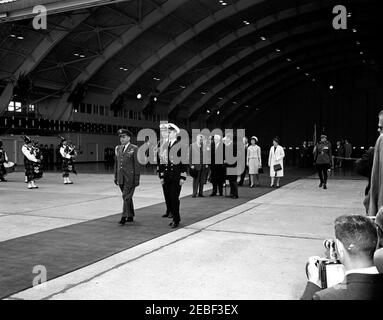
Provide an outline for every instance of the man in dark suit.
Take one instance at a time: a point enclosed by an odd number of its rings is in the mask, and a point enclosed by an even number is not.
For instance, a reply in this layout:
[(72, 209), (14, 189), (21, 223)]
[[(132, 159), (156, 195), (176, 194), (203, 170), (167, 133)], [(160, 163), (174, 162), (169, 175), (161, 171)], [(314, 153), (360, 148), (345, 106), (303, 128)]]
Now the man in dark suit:
[(189, 155), (190, 169), (190, 173), (193, 177), (193, 198), (197, 197), (197, 192), (199, 197), (204, 197), (203, 193), (203, 189), (205, 178), (206, 172), (208, 168), (208, 165), (204, 163), (203, 155), (207, 153), (206, 145), (203, 144), (203, 136), (204, 135), (200, 134), (196, 136), (196, 141), (190, 145)]
[[(242, 186), (244, 182), (244, 180), (248, 171), (248, 166), (245, 164), (244, 170), (240, 176), (240, 180), (238, 184), (238, 186)], [(247, 158), (247, 153), (249, 145), (248, 142), (248, 138), (246, 137), (243, 138), (243, 143), (242, 147), (244, 150), (244, 156), (246, 160)], [(249, 178), (249, 187), (251, 184), (251, 182)]]
[[(169, 135), (168, 140), (162, 148), (162, 152), (158, 164), (159, 177), (162, 184), (168, 212), (172, 214), (173, 222), (169, 224), (172, 228), (177, 228), (181, 220), (179, 211), (180, 203), (179, 199), (182, 186), (186, 178), (186, 164), (183, 163), (181, 157), (181, 152), (180, 143), (177, 139), (177, 134), (181, 131), (178, 127), (171, 123), (167, 124)], [(177, 160), (181, 159), (181, 161)]]
[(219, 134), (214, 135), (211, 147), (211, 180), (213, 187), (212, 193), (210, 196), (217, 196), (217, 188), (221, 197), (223, 194), (223, 184), (225, 181), (225, 167), (223, 163), (223, 158), (224, 152), (223, 143)]
[(336, 218), (335, 223), (336, 250), (338, 258), (344, 266), (345, 272), (345, 278), (343, 282), (333, 287), (322, 290), (320, 286), (318, 266), (314, 262), (309, 260), (307, 271), (309, 281), (301, 300), (369, 300), (382, 299), (383, 295), (383, 274), (379, 274), (374, 262), (374, 255), (377, 245), (378, 239), (375, 225), (368, 217), (359, 215), (349, 215)]
[(232, 170), (236, 171), (238, 173), (237, 165), (237, 161), (231, 162), (228, 158), (229, 153), (233, 155), (233, 157), (237, 157), (237, 145), (234, 141), (233, 139), (233, 135), (229, 133), (225, 136), (224, 141), (224, 161), (226, 172), (226, 178), (229, 182), (230, 186), (230, 197), (234, 199), (238, 199), (238, 186), (237, 179), (238, 175), (236, 174), (232, 174), (228, 171)]
[(140, 174), (140, 168), (137, 156), (138, 147), (130, 143), (130, 141), (132, 134), (128, 129), (120, 129), (118, 132), (121, 144), (115, 147), (115, 157), (114, 180), (115, 184), (119, 186), (122, 192), (123, 204), (122, 218), (119, 223), (123, 225), (127, 222), (133, 222), (134, 212), (133, 200), (132, 200), (135, 189), (139, 184)]

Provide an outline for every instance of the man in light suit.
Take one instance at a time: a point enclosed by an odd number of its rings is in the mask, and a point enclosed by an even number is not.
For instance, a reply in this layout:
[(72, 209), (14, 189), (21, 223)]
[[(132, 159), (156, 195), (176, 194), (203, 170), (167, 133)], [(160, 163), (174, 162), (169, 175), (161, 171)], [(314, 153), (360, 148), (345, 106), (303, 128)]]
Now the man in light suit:
[(309, 258), (309, 263), (307, 268), (308, 282), (306, 289), (301, 299), (306, 300), (381, 300), (383, 296), (383, 274), (379, 274), (377, 267), (374, 264), (374, 253), (377, 247), (378, 239), (376, 228), (374, 224), (368, 217), (360, 215), (344, 215), (335, 219), (335, 227), (336, 249), (338, 258), (344, 266), (345, 272), (345, 278), (343, 282), (332, 287), (322, 290), (320, 286), (319, 271), (314, 259)]
[(139, 185), (140, 173), (140, 169), (137, 154), (138, 147), (130, 143), (130, 141), (132, 134), (128, 129), (120, 129), (118, 132), (121, 144), (115, 147), (115, 157), (116, 157), (114, 173), (114, 183), (119, 186), (122, 192), (123, 204), (123, 208), (122, 217), (119, 223), (123, 225), (127, 222), (133, 222), (134, 212), (133, 200), (132, 199), (135, 189)]

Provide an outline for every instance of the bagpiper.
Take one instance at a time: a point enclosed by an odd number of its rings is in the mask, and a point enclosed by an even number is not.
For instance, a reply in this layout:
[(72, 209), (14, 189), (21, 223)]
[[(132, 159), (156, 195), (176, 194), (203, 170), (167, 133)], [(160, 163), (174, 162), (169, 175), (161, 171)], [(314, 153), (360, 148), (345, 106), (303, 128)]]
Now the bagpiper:
[(25, 135), (24, 140), (24, 144), (22, 147), (22, 152), (24, 155), (24, 161), (26, 181), (28, 185), (28, 189), (35, 189), (39, 187), (35, 184), (35, 180), (40, 176), (41, 176), (40, 171), (40, 166), (41, 160), (37, 159), (36, 157), (32, 139)]
[(60, 152), (62, 159), (62, 171), (63, 171), (62, 175), (64, 180), (64, 184), (73, 184), (73, 182), (69, 180), (69, 177), (70, 173), (74, 173), (77, 174), (77, 173), (74, 166), (74, 160), (73, 160), (77, 155), (76, 151), (74, 147), (74, 146), (69, 145), (67, 139), (63, 137), (61, 137), (61, 143)]
[(6, 153), (4, 149), (3, 148), (3, 142), (0, 138), (0, 181), (3, 182), (7, 182), (6, 178), (5, 180), (6, 172), (5, 168), (3, 164), (8, 162), (8, 158)]

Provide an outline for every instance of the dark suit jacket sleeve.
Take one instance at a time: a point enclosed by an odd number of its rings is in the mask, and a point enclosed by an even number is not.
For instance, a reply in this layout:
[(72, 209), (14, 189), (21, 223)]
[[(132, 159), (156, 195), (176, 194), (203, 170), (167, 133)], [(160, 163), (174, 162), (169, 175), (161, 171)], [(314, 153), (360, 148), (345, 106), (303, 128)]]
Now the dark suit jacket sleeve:
[(139, 185), (140, 175), (140, 163), (139, 163), (137, 155), (138, 147), (135, 147), (134, 150), (134, 180), (135, 186), (137, 186)]
[(114, 172), (114, 180), (117, 180), (117, 169), (118, 163), (117, 163), (118, 161), (116, 153), (116, 149), (115, 148), (115, 152), (114, 159), (115, 157)]
[(301, 298), (301, 300), (319, 300), (319, 297), (316, 295), (314, 294), (322, 290), (320, 287), (311, 282), (307, 282), (307, 284), (304, 292)]

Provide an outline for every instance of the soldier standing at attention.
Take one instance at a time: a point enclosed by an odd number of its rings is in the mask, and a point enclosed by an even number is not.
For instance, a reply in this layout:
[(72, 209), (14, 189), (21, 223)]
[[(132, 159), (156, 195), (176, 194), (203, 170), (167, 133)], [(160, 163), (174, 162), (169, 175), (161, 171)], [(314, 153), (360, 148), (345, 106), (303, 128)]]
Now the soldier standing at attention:
[[(183, 161), (177, 162), (174, 152), (171, 151), (174, 146), (180, 143), (177, 139), (177, 134), (181, 131), (178, 127), (171, 123), (167, 123), (169, 136), (166, 154), (163, 156), (159, 165), (159, 175), (161, 183), (163, 187), (167, 208), (167, 212), (172, 213), (173, 221), (169, 225), (173, 228), (177, 228), (181, 220), (179, 211), (180, 201), (179, 199), (182, 185), (186, 179), (186, 165), (181, 162)], [(181, 148), (177, 153), (177, 157), (181, 159)]]
[(121, 145), (116, 146), (115, 151), (115, 157), (116, 157), (114, 173), (114, 183), (119, 186), (122, 192), (123, 206), (122, 217), (119, 224), (123, 225), (127, 222), (133, 222), (134, 212), (133, 200), (132, 200), (135, 189), (139, 184), (140, 174), (140, 169), (137, 155), (138, 147), (130, 143), (130, 141), (132, 134), (128, 129), (119, 129), (118, 133)]

